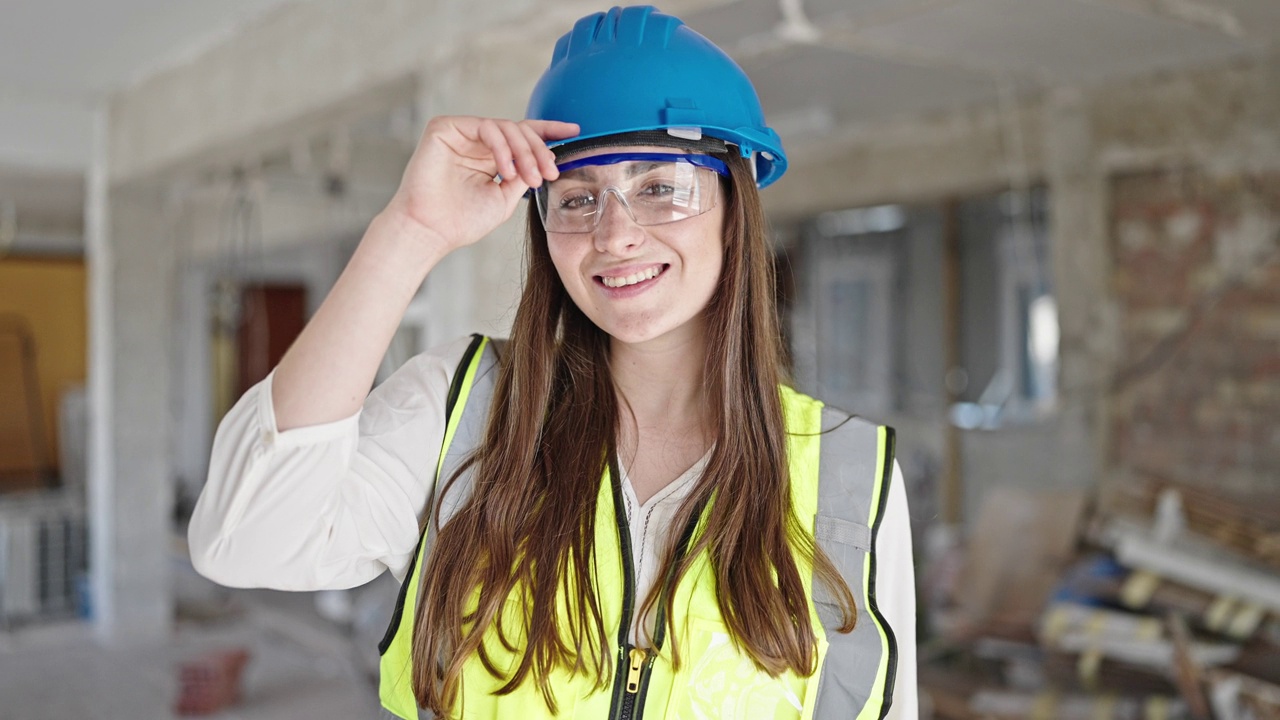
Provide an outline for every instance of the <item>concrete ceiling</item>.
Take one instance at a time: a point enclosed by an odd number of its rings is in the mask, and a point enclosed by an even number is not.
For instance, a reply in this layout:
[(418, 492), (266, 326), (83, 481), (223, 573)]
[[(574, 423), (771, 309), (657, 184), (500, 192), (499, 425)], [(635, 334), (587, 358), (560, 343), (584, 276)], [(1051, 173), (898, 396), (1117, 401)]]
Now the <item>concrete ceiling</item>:
[(88, 162), (93, 108), (109, 93), (167, 65), (192, 56), (254, 18), (283, 4), (284, 0), (6, 0), (0, 10), (0, 164), (48, 172), (82, 171)]
[(196, 52), (262, 12), (281, 4), (282, 0), (109, 0), (6, 0), (0, 29), (0, 87), (30, 94), (80, 99), (104, 94), (165, 63), (175, 61)]
[[(771, 116), (806, 127), (862, 121), (980, 101), (992, 95), (1000, 78), (1020, 86), (1094, 82), (1153, 70), (1227, 59), (1280, 40), (1280, 3), (1275, 0), (731, 0), (685, 16), (686, 22), (729, 50), (755, 78)], [(159, 69), (192, 56), (265, 13), (296, 0), (6, 0), (0, 22), (0, 164), (41, 166), (47, 169), (80, 169), (87, 163), (90, 109), (105, 95)]]
[[(683, 16), (688, 23), (732, 53), (756, 82), (771, 122), (789, 138), (817, 137), (833, 128), (989, 101), (1003, 88), (1018, 90), (1064, 84), (1089, 84), (1141, 73), (1228, 60), (1275, 45), (1280, 39), (1280, 0), (730, 0)], [(33, 174), (46, 182), (62, 177), (64, 197), (88, 164), (93, 110), (106, 95), (160, 69), (193, 56), (267, 12), (288, 12), (283, 6), (303, 0), (6, 0), (0, 19), (0, 172)]]
[(192, 56), (253, 19), (291, 0), (6, 0), (0, 8), (0, 211), (6, 206), (19, 208), (19, 234), (11, 250), (42, 252), (77, 252), (77, 244), (69, 239), (78, 236), (84, 198), (83, 177), (91, 153), (94, 110), (107, 95), (154, 71)]
[(1280, 39), (1280, 3), (1275, 0), (735, 0), (684, 19), (733, 54), (757, 83), (767, 114), (783, 133), (815, 134), (832, 127), (991, 101), (1005, 87), (1015, 91), (1066, 84), (1086, 85), (1149, 72), (1224, 61), (1275, 45)]

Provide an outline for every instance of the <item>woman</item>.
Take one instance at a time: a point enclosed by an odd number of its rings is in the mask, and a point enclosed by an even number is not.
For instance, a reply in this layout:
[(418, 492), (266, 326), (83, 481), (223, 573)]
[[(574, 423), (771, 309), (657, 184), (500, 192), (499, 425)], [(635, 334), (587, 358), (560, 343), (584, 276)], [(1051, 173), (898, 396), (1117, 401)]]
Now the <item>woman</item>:
[[(373, 222), (335, 288), (272, 375), (247, 393), (219, 426), (209, 477), (189, 529), (195, 567), (223, 584), (299, 590), (354, 586), (390, 568), (404, 583), (383, 646), (381, 701), (387, 717), (915, 717), (913, 605), (905, 497), (892, 455), (892, 431), (832, 411), (784, 386), (769, 248), (757, 190), (783, 174), (787, 159), (746, 77), (727, 56), (673, 17), (635, 6), (585, 17), (559, 42), (522, 122), (451, 116), (430, 121), (394, 199)], [(484, 237), (529, 193), (528, 274), (508, 345), (475, 336), (419, 356), (364, 398), (403, 312), (428, 272), (446, 253)]]

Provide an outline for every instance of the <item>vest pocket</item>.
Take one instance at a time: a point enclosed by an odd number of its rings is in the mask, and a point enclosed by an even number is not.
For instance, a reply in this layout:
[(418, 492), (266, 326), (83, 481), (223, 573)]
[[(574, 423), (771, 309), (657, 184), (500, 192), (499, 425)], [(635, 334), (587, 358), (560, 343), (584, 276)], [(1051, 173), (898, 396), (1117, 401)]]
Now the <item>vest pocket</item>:
[[(723, 622), (689, 616), (683, 632), (676, 636), (682, 647), (682, 665), (672, 679), (671, 691), (664, 719), (699, 719), (703, 718), (792, 720), (806, 715), (807, 684), (818, 679), (799, 677), (789, 671), (776, 678), (758, 669), (749, 655), (736, 648)], [(820, 637), (818, 650), (820, 659), (826, 655), (826, 641)], [(670, 669), (669, 654), (664, 651), (661, 663)], [(658, 699), (651, 697), (647, 700), (652, 704)]]

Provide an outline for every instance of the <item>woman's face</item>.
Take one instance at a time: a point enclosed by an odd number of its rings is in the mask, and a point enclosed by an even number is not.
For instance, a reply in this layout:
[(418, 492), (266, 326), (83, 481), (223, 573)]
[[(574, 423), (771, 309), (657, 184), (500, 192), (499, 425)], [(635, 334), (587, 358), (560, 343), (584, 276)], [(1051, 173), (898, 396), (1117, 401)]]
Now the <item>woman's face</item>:
[[(631, 344), (700, 339), (705, 330), (704, 312), (716, 289), (722, 269), (725, 193), (714, 180), (714, 207), (702, 214), (663, 224), (641, 226), (612, 192), (602, 201), (603, 213), (593, 231), (577, 233), (547, 232), (549, 254), (568, 293), (580, 310), (595, 324), (617, 341)], [(591, 166), (591, 183), (598, 186), (635, 180), (626, 176), (627, 164)], [(677, 151), (660, 147), (601, 148), (572, 156), (572, 160), (613, 153), (649, 152), (670, 154)]]

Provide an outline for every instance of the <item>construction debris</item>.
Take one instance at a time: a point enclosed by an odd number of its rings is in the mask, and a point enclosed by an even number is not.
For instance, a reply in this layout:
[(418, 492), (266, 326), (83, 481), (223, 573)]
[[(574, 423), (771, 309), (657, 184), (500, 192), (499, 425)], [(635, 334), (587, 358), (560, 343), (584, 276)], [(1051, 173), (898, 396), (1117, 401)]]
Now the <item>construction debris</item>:
[(1107, 508), (1093, 508), (1084, 493), (1002, 490), (986, 499), (964, 553), (963, 572), (937, 576), (953, 586), (922, 588), (922, 596), (935, 601), (928, 618), (937, 638), (922, 649), (922, 707), (935, 718), (958, 720), (1024, 718), (1280, 720), (1280, 506), (1155, 481), (1110, 502)]
[(241, 698), (241, 679), (244, 668), (250, 657), (249, 651), (243, 647), (226, 650), (211, 652), (179, 665), (179, 692), (174, 710), (176, 714), (184, 716), (208, 715), (216, 713), (239, 702)]

